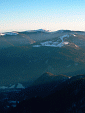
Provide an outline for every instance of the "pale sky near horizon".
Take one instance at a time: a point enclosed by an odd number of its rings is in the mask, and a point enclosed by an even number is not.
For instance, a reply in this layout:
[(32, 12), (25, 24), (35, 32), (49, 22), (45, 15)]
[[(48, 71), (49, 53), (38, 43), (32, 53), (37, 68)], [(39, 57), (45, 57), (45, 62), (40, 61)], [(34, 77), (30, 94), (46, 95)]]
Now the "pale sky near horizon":
[(1, 0), (0, 3), (0, 32), (15, 31), (31, 30), (40, 29), (52, 30), (53, 31), (64, 29), (85, 31), (85, 0)]

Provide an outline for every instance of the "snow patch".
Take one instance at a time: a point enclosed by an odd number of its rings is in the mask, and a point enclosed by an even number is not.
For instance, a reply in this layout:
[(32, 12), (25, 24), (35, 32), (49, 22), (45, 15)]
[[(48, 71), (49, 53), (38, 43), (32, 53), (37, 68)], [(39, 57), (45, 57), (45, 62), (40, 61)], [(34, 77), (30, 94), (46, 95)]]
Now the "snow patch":
[(0, 33), (0, 36), (11, 35), (18, 35), (18, 33), (16, 32), (8, 32), (6, 33)]
[(29, 30), (24, 32), (53, 32), (50, 30), (43, 29), (39, 29), (37, 30)]
[(58, 44), (58, 42), (53, 42), (53, 46), (54, 45)]
[(42, 45), (33, 45), (33, 47), (48, 46), (51, 47), (61, 47), (65, 45), (69, 44), (69, 42), (64, 42), (64, 38), (63, 40), (64, 37), (69, 37), (69, 35), (64, 35), (60, 37), (59, 37), (61, 41), (59, 44), (58, 40), (56, 41), (48, 41), (40, 43)]
[(0, 33), (0, 36), (4, 36), (6, 34)]
[(10, 106), (15, 107), (17, 106), (15, 105), (19, 102), (15, 101), (7, 101), (13, 105)]
[[(18, 88), (25, 88), (22, 84), (18, 83), (17, 86), (15, 84), (9, 87), (4, 86), (0, 86), (0, 89), (5, 89)], [(16, 87), (15, 88), (15, 86), (16, 86)]]
[(71, 79), (71, 77), (68, 78)]
[(59, 38), (63, 41), (57, 45), (57, 47), (61, 47), (69, 43), (70, 42), (64, 42), (64, 38), (63, 40), (64, 37), (69, 37), (69, 35), (64, 35)]
[(8, 87), (11, 88), (15, 88), (15, 85), (10, 86), (12, 87)]
[(16, 32), (10, 32), (6, 33), (6, 35), (18, 35), (18, 33)]
[(64, 36), (65, 37), (69, 37), (69, 35), (64, 35), (59, 38), (63, 41)]
[(42, 45), (33, 45), (33, 47), (40, 47)]
[(75, 47), (78, 47), (76, 44)]
[(48, 41), (40, 43), (42, 46), (51, 46), (52, 42), (53, 41)]
[(65, 45), (61, 42), (62, 43), (60, 43), (55, 47), (61, 47)]
[(76, 36), (74, 33), (73, 36)]
[(16, 88), (23, 88), (25, 87), (21, 84), (19, 82)]
[(37, 31), (48, 32), (52, 32), (49, 30), (41, 29), (37, 29), (39, 30), (35, 30)]
[(62, 42), (66, 45), (68, 45), (70, 43), (68, 42)]

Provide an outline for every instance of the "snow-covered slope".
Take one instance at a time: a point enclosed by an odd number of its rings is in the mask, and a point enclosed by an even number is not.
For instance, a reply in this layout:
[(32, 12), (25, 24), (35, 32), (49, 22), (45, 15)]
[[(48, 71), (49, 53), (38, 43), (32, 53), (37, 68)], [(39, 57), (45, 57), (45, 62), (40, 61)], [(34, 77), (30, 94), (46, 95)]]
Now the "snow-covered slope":
[(8, 35), (18, 35), (18, 33), (16, 32), (9, 32), (4, 34)]
[(69, 42), (65, 42), (64, 40), (65, 36), (67, 38), (70, 36), (68, 35), (64, 35), (60, 37), (59, 37), (61, 41), (60, 44), (58, 40), (56, 41), (51, 40), (53, 41), (46, 41), (39, 44), (41, 45), (33, 45), (33, 47), (48, 46), (53, 47), (61, 47), (65, 45), (69, 44)]
[(11, 35), (18, 35), (18, 33), (16, 32), (7, 32), (5, 33), (0, 33), (0, 36)]
[(24, 86), (20, 83), (19, 82), (16, 88), (24, 88)]
[(7, 34), (1, 33), (0, 32), (0, 36), (5, 36)]

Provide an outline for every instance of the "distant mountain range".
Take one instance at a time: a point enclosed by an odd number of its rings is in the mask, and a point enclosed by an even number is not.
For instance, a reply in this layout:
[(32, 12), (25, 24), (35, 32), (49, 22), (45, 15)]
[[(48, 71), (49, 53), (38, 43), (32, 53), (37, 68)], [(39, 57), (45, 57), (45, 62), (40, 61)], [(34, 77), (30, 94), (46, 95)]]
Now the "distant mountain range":
[[(13, 35), (19, 35), (20, 32), (14, 31), (12, 32), (8, 32), (0, 33), (0, 36)], [(34, 30), (22, 31), (25, 32), (32, 32), (30, 33), (39, 32), (52, 32), (50, 30), (38, 29), (39, 30)], [(22, 33), (22, 32), (21, 31), (21, 33)]]
[(55, 31), (53, 32), (49, 30), (39, 29), (37, 30), (32, 30), (20, 32), (15, 31), (11, 32), (0, 33), (0, 34), (1, 44), (2, 42), (3, 44), (3, 46), (2, 45), (2, 43), (0, 46), (0, 47), (6, 47), (15, 46), (20, 46), (24, 44), (24, 45), (33, 44), (33, 43), (45, 40), (51, 40), (57, 38), (55, 37), (64, 36), (66, 37), (67, 34), (67, 37), (71, 36), (69, 37), (73, 36), (77, 37), (82, 36), (80, 37), (84, 36), (83, 37), (85, 36), (85, 32), (83, 31), (77, 31), (65, 30), (61, 30)]

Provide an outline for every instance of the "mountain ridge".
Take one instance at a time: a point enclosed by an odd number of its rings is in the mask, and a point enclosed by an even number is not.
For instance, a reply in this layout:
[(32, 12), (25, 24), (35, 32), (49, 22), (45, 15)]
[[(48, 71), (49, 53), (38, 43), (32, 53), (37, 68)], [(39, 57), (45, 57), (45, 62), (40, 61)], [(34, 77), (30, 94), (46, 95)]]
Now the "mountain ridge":
[[(21, 101), (15, 108), (10, 109), (8, 113), (11, 113), (13, 111), (19, 113), (27, 112), (30, 113), (30, 112), (35, 113), (35, 109), (37, 112), (38, 113), (42, 112), (50, 113), (48, 112), (52, 113), (56, 112), (58, 113), (62, 112), (65, 113), (69, 113), (67, 112), (71, 113), (75, 112), (80, 113), (80, 112), (84, 113), (85, 111), (85, 90), (84, 92), (85, 86), (85, 75), (75, 75), (77, 76), (73, 77), (61, 84), (57, 87), (55, 87), (55, 92), (52, 92), (54, 93), (48, 95), (43, 98), (39, 96), (35, 97), (25, 100)], [(29, 106), (30, 104), (30, 108)], [(25, 108), (25, 112), (24, 110)]]
[(47, 83), (56, 82), (60, 82), (58, 81), (62, 82), (68, 79), (70, 77), (68, 76), (60, 74), (62, 75), (55, 75), (49, 72), (45, 72), (45, 73), (41, 75), (38, 79), (34, 81), (32, 85), (34, 86), (43, 84)]

